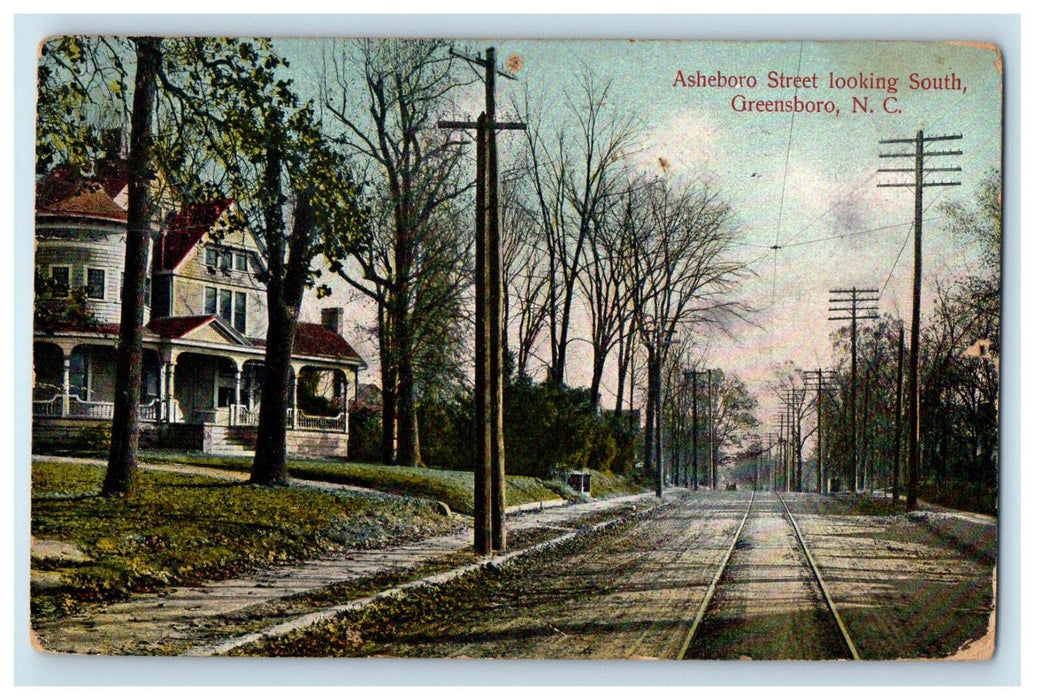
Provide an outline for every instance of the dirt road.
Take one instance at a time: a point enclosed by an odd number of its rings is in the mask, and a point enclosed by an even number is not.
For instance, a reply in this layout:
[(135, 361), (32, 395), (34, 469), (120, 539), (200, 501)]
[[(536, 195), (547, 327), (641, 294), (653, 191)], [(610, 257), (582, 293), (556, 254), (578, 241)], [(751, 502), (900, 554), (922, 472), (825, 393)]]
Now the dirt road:
[[(709, 585), (736, 532), (749, 501), (749, 493), (698, 492), (556, 548), (520, 558), (500, 568), (485, 569), (440, 586), (423, 588), (395, 600), (382, 601), (311, 630), (303, 630), (244, 651), (251, 654), (519, 658), (676, 658)], [(863, 659), (944, 658), (988, 634), (996, 544), (994, 523), (930, 514), (875, 514), (877, 506), (805, 494), (785, 494)], [(843, 654), (813, 585), (770, 496), (758, 494), (764, 505), (754, 512), (731, 570), (714, 593), (707, 626), (696, 634), (692, 647), (701, 658), (841, 658)]]

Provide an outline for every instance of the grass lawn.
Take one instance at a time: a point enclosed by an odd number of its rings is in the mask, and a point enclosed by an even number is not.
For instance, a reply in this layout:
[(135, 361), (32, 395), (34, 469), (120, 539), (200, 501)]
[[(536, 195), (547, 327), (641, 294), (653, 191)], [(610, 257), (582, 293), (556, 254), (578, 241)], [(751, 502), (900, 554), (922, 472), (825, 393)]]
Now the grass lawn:
[[(375, 548), (401, 541), (448, 532), (460, 526), (460, 519), (441, 516), (426, 502), (298, 488), (263, 488), (193, 475), (140, 472), (140, 494), (132, 499), (98, 497), (104, 468), (79, 464), (43, 462), (32, 465), (32, 534), (37, 545), (61, 546), (65, 557), (49, 556), (46, 547), (36, 546), (32, 566), (34, 577), (32, 604), (33, 616), (63, 615), (73, 611), (83, 603), (112, 601), (126, 597), (129, 593), (234, 576), (267, 565), (311, 558), (345, 548)], [(70, 558), (69, 545), (76, 547)]]
[[(433, 468), (408, 467), (329, 461), (306, 461), (290, 460), (289, 475), (298, 479), (323, 481), (367, 487), (386, 492), (430, 499), (444, 502), (455, 512), (469, 514), (473, 513), (473, 473), (466, 471), (452, 471)], [(528, 477), (507, 475), (506, 501), (508, 506), (565, 498), (569, 500), (579, 500), (581, 496), (563, 485)], [(142, 451), (141, 461), (166, 462), (216, 467), (239, 471), (249, 471), (252, 461), (249, 457), (224, 457), (191, 453)], [(594, 472), (591, 481), (591, 496), (598, 497), (635, 493), (641, 490), (622, 477)]]

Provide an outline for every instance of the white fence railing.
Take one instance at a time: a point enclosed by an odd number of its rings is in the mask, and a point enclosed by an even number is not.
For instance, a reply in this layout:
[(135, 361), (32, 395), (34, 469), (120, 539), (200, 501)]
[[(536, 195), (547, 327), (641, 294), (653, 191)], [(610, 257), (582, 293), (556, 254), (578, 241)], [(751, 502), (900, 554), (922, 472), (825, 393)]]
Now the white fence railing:
[[(86, 401), (75, 395), (70, 395), (66, 417), (111, 420), (113, 416), (114, 402)], [(330, 432), (347, 432), (347, 414), (342, 412), (335, 416), (312, 416), (296, 410), (296, 428), (300, 429)], [(231, 409), (228, 414), (229, 425), (258, 426), (260, 407), (251, 409), (239, 404)], [(58, 394), (50, 399), (33, 401), (33, 415), (37, 417), (63, 417), (62, 406), (62, 395)], [(150, 403), (139, 405), (139, 420), (143, 422), (158, 422), (165, 419), (167, 414), (167, 404), (159, 399), (153, 399)], [(286, 414), (286, 427), (294, 428), (294, 408), (288, 408)]]
[(43, 417), (60, 417), (62, 412), (62, 396), (60, 393), (48, 400), (33, 400), (33, 415)]
[(344, 432), (346, 429), (346, 413), (341, 413), (336, 416), (311, 416), (298, 411), (297, 424), (298, 428), (303, 429), (317, 430), (334, 432), (335, 431)]
[(68, 415), (71, 417), (76, 417), (100, 419), (111, 419), (113, 416), (114, 406), (114, 402), (85, 401), (72, 394), (69, 398), (69, 410)]
[[(87, 401), (76, 395), (69, 395), (68, 400), (68, 411), (64, 417), (112, 420), (114, 409), (114, 402)], [(62, 405), (62, 395), (58, 394), (50, 399), (33, 401), (33, 415), (37, 417), (63, 417)], [(161, 419), (165, 414), (164, 406), (159, 399), (154, 399), (150, 403), (139, 405), (139, 421), (155, 422)]]

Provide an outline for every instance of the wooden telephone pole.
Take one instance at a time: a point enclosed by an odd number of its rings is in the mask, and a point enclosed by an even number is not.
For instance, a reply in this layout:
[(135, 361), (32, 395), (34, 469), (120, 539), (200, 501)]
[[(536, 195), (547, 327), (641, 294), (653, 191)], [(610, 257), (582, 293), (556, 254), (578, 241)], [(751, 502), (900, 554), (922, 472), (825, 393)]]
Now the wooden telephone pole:
[(505, 469), (502, 408), (503, 400), (503, 332), (502, 245), (500, 233), (498, 193), (499, 187), (496, 132), (503, 129), (525, 129), (523, 122), (496, 122), (495, 81), (497, 74), (512, 80), (514, 76), (496, 69), (495, 48), (489, 47), (484, 58), (467, 56), (450, 51), (452, 55), (484, 69), (486, 108), (476, 122), (438, 121), (439, 128), (476, 130), (477, 163), (476, 194), (476, 253), (475, 280), (476, 290), (475, 335), (475, 419), (478, 429), (475, 470), (474, 545), (476, 554), (488, 555), (494, 550), (503, 551), (506, 547), (505, 511)]
[(879, 144), (914, 144), (914, 153), (881, 153), (880, 158), (914, 158), (914, 168), (879, 168), (880, 173), (913, 173), (915, 183), (878, 183), (878, 187), (913, 187), (915, 196), (913, 300), (909, 357), (909, 432), (907, 490), (907, 511), (917, 509), (920, 425), (920, 401), (919, 368), (921, 286), (923, 189), (936, 186), (957, 186), (962, 183), (949, 181), (925, 182), (925, 176), (930, 173), (947, 172), (961, 172), (961, 167), (924, 168), (925, 158), (930, 157), (962, 155), (962, 151), (945, 151), (925, 152), (925, 144), (939, 141), (960, 140), (962, 134), (926, 137), (920, 129), (914, 138), (882, 140)]
[(899, 501), (899, 484), (901, 444), (902, 413), (903, 407), (902, 402), (904, 351), (904, 326), (902, 322), (899, 328), (899, 336), (897, 353), (898, 359), (896, 390), (894, 448), (891, 485), (892, 493), (892, 504), (897, 505)]
[(878, 289), (859, 289), (855, 287), (850, 289), (830, 289), (830, 314), (843, 314), (829, 316), (829, 320), (849, 322), (851, 329), (851, 383), (849, 407), (851, 460), (847, 475), (849, 492), (856, 493), (857, 487), (857, 414), (856, 410), (857, 384), (857, 320), (878, 319)]
[(816, 427), (818, 432), (817, 443), (818, 460), (817, 471), (817, 493), (825, 493), (827, 486), (825, 475), (825, 449), (824, 428), (822, 420), (822, 395), (826, 385), (835, 380), (835, 371), (819, 369), (812, 371), (804, 371), (804, 382), (814, 382), (813, 386), (816, 390), (816, 402), (817, 422)]

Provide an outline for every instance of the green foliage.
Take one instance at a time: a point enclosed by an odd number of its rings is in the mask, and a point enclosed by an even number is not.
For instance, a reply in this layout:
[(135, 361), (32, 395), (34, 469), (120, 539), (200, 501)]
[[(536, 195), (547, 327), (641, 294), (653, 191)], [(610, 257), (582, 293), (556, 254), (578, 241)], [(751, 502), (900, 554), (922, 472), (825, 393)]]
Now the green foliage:
[(64, 614), (83, 603), (118, 600), (135, 591), (156, 590), (166, 586), (234, 576), (264, 566), (318, 556), (343, 548), (378, 548), (406, 539), (442, 533), (456, 526), (454, 521), (439, 515), (425, 503), (299, 488), (269, 489), (195, 476), (141, 473), (139, 494), (129, 499), (107, 499), (97, 496), (104, 473), (101, 468), (76, 464), (35, 463), (32, 472), (32, 534), (34, 538), (74, 543), (90, 559), (84, 563), (58, 565), (49, 560), (33, 560), (34, 568), (58, 569), (62, 575), (61, 586), (33, 595), (33, 614)]
[(511, 381), (506, 387), (504, 406), (504, 431), (507, 459), (507, 469), (510, 473), (549, 478), (555, 466), (566, 471), (588, 469), (624, 473), (633, 466), (635, 437), (624, 424), (609, 416), (602, 416), (593, 411), (586, 391), (552, 383), (534, 384), (526, 375)]
[(83, 173), (90, 171), (103, 148), (102, 138), (103, 122), (129, 122), (129, 79), (123, 59), (133, 53), (127, 41), (111, 37), (64, 36), (42, 43), (37, 69), (38, 89), (37, 96), (36, 175), (43, 175), (58, 164), (66, 163)]
[(111, 439), (111, 423), (103, 423), (98, 425), (85, 426), (79, 429), (70, 442), (69, 447), (74, 453), (102, 454), (108, 451)]
[(70, 326), (81, 328), (96, 326), (97, 321), (88, 306), (86, 286), (71, 289), (56, 278), (37, 276), (34, 281), (34, 303), (33, 312), (34, 334), (51, 334)]
[(381, 458), (381, 418), (379, 412), (369, 408), (362, 408), (351, 413), (349, 421), (349, 441), (348, 446), (350, 460), (357, 462), (379, 462)]

